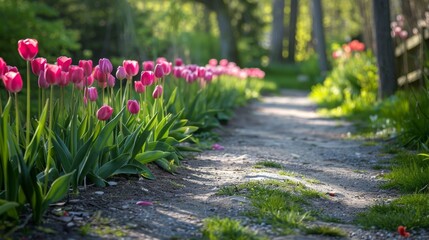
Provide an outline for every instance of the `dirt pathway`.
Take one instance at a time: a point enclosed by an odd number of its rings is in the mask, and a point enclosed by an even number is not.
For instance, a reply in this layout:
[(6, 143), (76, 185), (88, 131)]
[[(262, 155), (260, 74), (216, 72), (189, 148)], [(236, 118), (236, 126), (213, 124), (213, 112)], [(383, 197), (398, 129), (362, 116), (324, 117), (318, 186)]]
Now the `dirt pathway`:
[[(62, 231), (70, 238), (79, 239), (83, 237), (90, 239), (100, 238), (89, 232), (98, 231), (103, 238), (148, 239), (182, 239), (199, 238), (203, 219), (214, 216), (227, 217), (239, 219), (250, 228), (273, 238), (284, 239), (320, 239), (320, 236), (295, 236), (281, 237), (270, 231), (270, 227), (263, 224), (255, 224), (242, 214), (248, 203), (247, 198), (234, 196), (215, 196), (216, 191), (223, 186), (240, 183), (252, 180), (288, 178), (303, 183), (307, 186), (322, 193), (332, 193), (331, 198), (313, 203), (319, 211), (329, 217), (338, 219), (340, 223), (328, 223), (346, 230), (352, 239), (386, 239), (394, 233), (364, 231), (354, 226), (352, 222), (357, 213), (377, 201), (387, 200), (393, 196), (378, 187), (381, 180), (377, 177), (383, 171), (373, 169), (384, 157), (380, 155), (378, 146), (364, 146), (362, 141), (346, 139), (347, 133), (353, 130), (349, 123), (320, 117), (315, 112), (315, 106), (306, 97), (306, 93), (294, 91), (284, 91), (281, 96), (264, 97), (261, 102), (255, 102), (244, 108), (239, 109), (234, 119), (220, 131), (222, 140), (218, 143), (226, 148), (219, 151), (207, 151), (196, 155), (194, 159), (186, 159), (176, 175), (172, 175), (153, 169), (158, 180), (154, 181), (131, 179), (114, 179), (118, 185), (98, 189), (93, 187), (85, 191), (64, 208), (82, 218), (68, 222)], [(253, 166), (260, 161), (274, 161), (281, 164), (288, 174), (281, 175), (277, 169), (257, 169)], [(139, 206), (135, 203), (142, 200), (154, 202), (152, 206)], [(94, 217), (94, 210), (99, 210), (100, 217)], [(92, 221), (86, 225), (81, 224), (86, 221)]]

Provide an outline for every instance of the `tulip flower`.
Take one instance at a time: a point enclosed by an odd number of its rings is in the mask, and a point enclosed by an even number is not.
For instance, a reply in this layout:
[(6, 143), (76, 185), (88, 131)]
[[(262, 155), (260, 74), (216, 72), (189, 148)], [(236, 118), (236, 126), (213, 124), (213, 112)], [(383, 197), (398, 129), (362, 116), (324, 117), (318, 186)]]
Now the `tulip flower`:
[(122, 66), (118, 66), (116, 73), (116, 78), (120, 80), (122, 80), (126, 78), (127, 74), (124, 67)]
[(155, 79), (155, 77), (154, 72), (150, 71), (144, 71), (141, 73), (141, 77), (140, 80), (144, 86), (149, 86), (153, 84)]
[(152, 96), (154, 99), (158, 98), (162, 96), (163, 89), (161, 85), (157, 85), (154, 90), (152, 94)]
[(79, 60), (79, 62), (78, 66), (84, 69), (84, 75), (85, 77), (89, 77), (92, 73), (93, 69), (93, 64), (92, 60)]
[(174, 77), (179, 78), (181, 78), (182, 77), (181, 72), (182, 74), (183, 67), (179, 66), (175, 66), (174, 68), (173, 66), (173, 73)]
[(31, 68), (34, 75), (39, 76), (40, 73), (43, 69), (44, 71), (45, 66), (47, 63), (47, 62), (46, 58), (38, 57), (40, 58), (36, 58), (32, 60), (31, 61)]
[(171, 63), (166, 61), (165, 61), (158, 63), (162, 66), (163, 72), (164, 77), (165, 75), (169, 75), (171, 72)]
[(98, 108), (97, 114), (96, 112), (97, 118), (101, 121), (105, 121), (109, 119), (112, 116), (113, 112), (113, 108), (107, 105), (103, 105), (99, 110)]
[(3, 75), (3, 82), (6, 89), (8, 91), (11, 93), (16, 93), (21, 91), (23, 86), (23, 81), (19, 72), (8, 72)]
[(98, 96), (98, 93), (96, 88), (94, 87), (91, 87), (87, 88), (87, 93), (89, 100), (93, 102), (97, 100)]
[(226, 59), (222, 59), (219, 61), (219, 65), (225, 67), (228, 65), (228, 60)]
[(206, 72), (204, 76), (204, 80), (208, 82), (210, 82), (213, 78), (213, 74), (210, 72)]
[(72, 59), (68, 57), (65, 56), (61, 56), (57, 58), (57, 65), (60, 66), (61, 66), (62, 71), (68, 72), (69, 68), (72, 63)]
[(218, 62), (217, 59), (210, 59), (209, 61), (209, 65), (213, 67), (217, 66)]
[(106, 74), (110, 73), (113, 71), (113, 67), (112, 64), (109, 59), (105, 58), (101, 58), (99, 61), (99, 66), (101, 73)]
[(164, 75), (164, 70), (161, 64), (157, 64), (156, 66), (155, 64), (154, 75), (157, 78), (162, 78)]
[(125, 69), (127, 76), (127, 78), (131, 78), (136, 75), (138, 74), (139, 70), (139, 65), (137, 61), (133, 60), (124, 60), (123, 63), (123, 68)]
[(89, 75), (91, 76), (88, 76), (86, 80), (87, 80), (86, 85), (87, 86), (92, 86), (94, 82), (95, 79), (94, 79), (93, 75)]
[(135, 81), (134, 84), (134, 88), (136, 92), (140, 94), (140, 93), (144, 93), (145, 91), (145, 87), (141, 81)]
[(92, 75), (96, 81), (97, 80), (99, 83), (103, 83), (107, 81), (107, 75), (101, 71), (101, 69), (99, 65), (98, 65), (94, 67), (94, 70)]
[(58, 84), (60, 87), (64, 87), (68, 85), (70, 81), (69, 74), (69, 72), (61, 71), (61, 75), (60, 80), (58, 83)]
[(115, 85), (115, 81), (116, 81), (115, 77), (111, 74), (108, 75), (107, 84), (108, 86), (113, 88)]
[(178, 67), (183, 65), (183, 60), (180, 58), (176, 58), (175, 61), (175, 66), (179, 66)]
[(12, 72), (19, 72), (17, 67), (15, 66), (13, 66), (7, 65), (7, 71), (4, 73), (9, 72), (11, 71)]
[(78, 66), (73, 65), (69, 67), (69, 75), (70, 81), (74, 83), (75, 84), (82, 82), (84, 78), (84, 70), (83, 68)]
[(45, 89), (49, 87), (49, 83), (46, 81), (45, 76), (45, 70), (42, 70), (39, 75), (38, 80), (38, 84), (39, 88), (43, 88)]
[(146, 71), (153, 71), (154, 69), (154, 62), (152, 61), (144, 61), (143, 63), (142, 61), (143, 70)]
[(128, 111), (132, 114), (136, 114), (140, 111), (140, 107), (139, 103), (135, 100), (128, 100), (127, 105)]
[(38, 52), (38, 41), (34, 39), (26, 39), (22, 40), (19, 40), (18, 43), (18, 50), (19, 54), (24, 60), (29, 61), (33, 59), (34, 59)]
[(51, 85), (58, 85), (61, 80), (61, 67), (57, 65), (51, 64), (47, 64), (45, 68), (45, 78), (47, 82)]
[(199, 78), (203, 78), (205, 75), (206, 70), (205, 67), (199, 67), (197, 70), (197, 74)]
[(5, 61), (4, 62), (3, 58), (0, 57), (0, 78), (2, 78), (2, 77), (7, 71), (7, 65)]

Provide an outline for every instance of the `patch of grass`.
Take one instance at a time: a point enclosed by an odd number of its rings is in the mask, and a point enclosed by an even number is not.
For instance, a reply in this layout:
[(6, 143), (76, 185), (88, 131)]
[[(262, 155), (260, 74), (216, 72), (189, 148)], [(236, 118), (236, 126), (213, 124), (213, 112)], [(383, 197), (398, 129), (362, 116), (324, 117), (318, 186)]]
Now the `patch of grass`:
[(221, 240), (225, 239), (232, 240), (255, 240), (264, 239), (248, 229), (242, 226), (239, 221), (227, 218), (223, 218), (223, 219), (215, 217), (216, 218), (211, 218), (205, 219), (203, 230), (202, 228), (203, 239), (212, 240)]
[(318, 216), (318, 219), (322, 220), (321, 221), (333, 223), (345, 223), (342, 220), (337, 218), (325, 215), (322, 215), (322, 214)]
[(404, 192), (410, 193), (419, 192), (429, 192), (429, 160), (424, 157), (413, 154), (407, 153), (403, 153), (398, 155), (392, 160), (393, 166), (391, 172), (384, 176), (389, 180), (389, 183), (385, 184), (384, 187), (391, 188), (397, 188)]
[(281, 164), (273, 161), (261, 161), (255, 164), (256, 169), (257, 168), (261, 168), (263, 167), (274, 168), (281, 169), (284, 167)]
[(373, 165), (371, 168), (374, 170), (379, 170), (386, 169), (386, 167), (382, 165), (376, 164), (377, 165)]
[(304, 223), (305, 221), (314, 219), (309, 212), (305, 211), (302, 206), (308, 203), (307, 199), (323, 197), (323, 194), (307, 188), (303, 184), (288, 180), (267, 180), (263, 181), (254, 181), (232, 186), (223, 187), (217, 193), (221, 195), (243, 195), (249, 198), (254, 208), (246, 214), (258, 221), (271, 224), (275, 229), (283, 234), (292, 234), (298, 229), (304, 228)]
[(369, 172), (368, 171), (364, 170), (353, 170), (354, 173), (364, 174)]
[(313, 226), (315, 227), (306, 228), (305, 231), (308, 234), (313, 234), (325, 236), (340, 237), (345, 237), (349, 235), (341, 229), (335, 227), (325, 226)]
[(395, 231), (399, 225), (407, 226), (409, 229), (418, 228), (429, 228), (429, 194), (413, 194), (411, 195), (406, 195), (387, 204), (380, 204), (373, 206), (367, 211), (358, 215), (357, 222), (366, 228), (374, 227), (388, 230)]
[(379, 144), (377, 142), (373, 141), (367, 141), (363, 143), (362, 146), (376, 146)]
[(105, 238), (108, 236), (112, 236), (115, 238), (119, 238), (127, 236), (127, 233), (120, 227), (113, 224), (112, 225), (112, 220), (108, 218), (101, 217), (101, 212), (96, 212), (93, 217), (91, 222), (89, 222), (79, 228), (79, 231), (82, 236), (85, 236), (89, 234), (94, 234), (101, 237)]
[(281, 170), (281, 171), (278, 172), (279, 175), (292, 177), (296, 177), (299, 175), (293, 172)]

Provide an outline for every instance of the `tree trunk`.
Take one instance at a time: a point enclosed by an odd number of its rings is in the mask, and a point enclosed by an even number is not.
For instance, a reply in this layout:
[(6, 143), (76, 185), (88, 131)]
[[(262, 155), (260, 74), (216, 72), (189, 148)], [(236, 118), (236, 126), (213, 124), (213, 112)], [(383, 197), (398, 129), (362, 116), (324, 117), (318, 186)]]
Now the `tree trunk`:
[(273, 16), (271, 35), (270, 60), (271, 63), (277, 63), (283, 60), (283, 48), (284, 26), (284, 14), (285, 0), (273, 0), (272, 3), (272, 18)]
[(376, 44), (376, 52), (378, 69), (379, 81), (379, 98), (383, 99), (395, 93), (397, 89), (397, 81), (395, 77), (395, 73), (393, 46), (392, 39), (390, 33), (390, 9), (389, 0), (372, 0), (374, 23), (374, 33)]
[(316, 43), (316, 50), (318, 54), (319, 63), (319, 67), (323, 76), (325, 76), (327, 72), (329, 69), (329, 67), (326, 54), (326, 48), (324, 32), (323, 21), (323, 16), (321, 0), (312, 0), (311, 3), (311, 9), (313, 17), (312, 19), (313, 29), (314, 34)]
[[(360, 13), (362, 17), (362, 23), (361, 21), (362, 26), (372, 26), (373, 22), (371, 18), (371, 5), (369, 1), (367, 0), (357, 0), (359, 8)], [(363, 41), (365, 45), (366, 49), (371, 49), (373, 53), (374, 52), (375, 46), (373, 32), (371, 28), (369, 27), (364, 27), (363, 30)]]
[(290, 19), (289, 23), (290, 29), (288, 39), (289, 39), (288, 44), (288, 56), (287, 61), (294, 64), (295, 60), (296, 40), (297, 21), (299, 9), (298, 6), (298, 0), (291, 0), (291, 4)]

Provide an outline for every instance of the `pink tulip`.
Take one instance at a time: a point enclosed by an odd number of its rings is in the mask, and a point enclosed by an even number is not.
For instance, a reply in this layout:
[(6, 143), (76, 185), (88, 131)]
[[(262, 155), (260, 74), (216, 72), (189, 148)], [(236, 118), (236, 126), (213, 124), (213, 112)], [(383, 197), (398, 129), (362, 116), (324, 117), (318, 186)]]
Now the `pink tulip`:
[(46, 58), (38, 57), (40, 58), (36, 58), (32, 60), (31, 61), (31, 68), (34, 75), (39, 76), (40, 72), (44, 69), (47, 62)]
[(40, 71), (38, 79), (38, 84), (39, 88), (43, 88), (45, 89), (49, 87), (50, 86), (48, 82), (46, 81), (45, 74), (45, 70), (43, 69), (44, 70)]
[(21, 76), (19, 72), (8, 72), (3, 75), (3, 82), (7, 91), (8, 91), (11, 93), (16, 93), (21, 91), (23, 86), (23, 82)]
[(112, 116), (113, 112), (113, 108), (107, 105), (103, 105), (97, 112), (96, 114), (98, 119), (101, 121), (105, 121), (109, 119)]
[(155, 99), (160, 97), (161, 96), (162, 96), (163, 89), (161, 85), (157, 85), (154, 90), (152, 94), (152, 97), (155, 98)]
[(175, 61), (175, 66), (183, 66), (183, 60), (180, 58), (176, 58)]
[(405, 38), (406, 40), (408, 36), (408, 32), (404, 30), (403, 30), (399, 33), (399, 37), (404, 40)]
[(45, 78), (47, 82), (51, 85), (58, 85), (61, 79), (61, 67), (57, 65), (51, 64), (46, 64), (45, 71)]
[(70, 81), (69, 74), (69, 72), (61, 71), (61, 76), (60, 80), (58, 84), (59, 86), (64, 87), (68, 85)]
[(140, 107), (139, 103), (135, 100), (128, 100), (127, 105), (128, 111), (132, 114), (136, 114), (140, 111)]
[(145, 71), (153, 71), (154, 69), (154, 62), (152, 61), (144, 61), (142, 64), (144, 72)]
[(205, 75), (206, 70), (205, 67), (199, 67), (197, 70), (197, 74), (199, 78), (203, 78)]
[(0, 78), (2, 78), (2, 77), (7, 71), (7, 63), (3, 60), (4, 59), (0, 57)]
[(141, 73), (141, 77), (140, 80), (144, 86), (149, 86), (153, 84), (155, 79), (155, 77), (154, 72), (150, 71), (144, 71)]
[(164, 57), (159, 57), (156, 59), (156, 63), (159, 64), (162, 62), (167, 62), (167, 59)]
[(204, 76), (204, 80), (208, 82), (209, 82), (213, 79), (213, 75), (212, 72), (206, 72)]
[(87, 93), (89, 100), (93, 102), (97, 100), (98, 96), (97, 88), (93, 87), (89, 87), (88, 89), (87, 87)]
[(92, 73), (93, 69), (93, 64), (92, 60), (79, 60), (79, 64), (78, 65), (84, 69), (84, 75), (85, 77), (89, 77)]
[(68, 72), (69, 68), (69, 67), (72, 63), (72, 59), (68, 57), (64, 56), (61, 56), (57, 58), (57, 65), (60, 66), (61, 66), (62, 71)]
[(228, 65), (228, 60), (226, 59), (222, 59), (219, 61), (219, 65), (225, 67)]
[(99, 83), (103, 83), (107, 81), (107, 77), (106, 74), (102, 72), (99, 65), (98, 65), (94, 67), (94, 70), (92, 75), (96, 81), (97, 80)]
[(13, 66), (7, 65), (7, 71), (5, 72), (11, 72), (9, 71), (15, 72), (19, 72), (17, 67), (15, 66)]
[(174, 68), (173, 66), (173, 75), (177, 78), (181, 78), (182, 76), (183, 67), (179, 66), (175, 66)]
[(100, 70), (103, 74), (107, 74), (112, 72), (113, 71), (113, 67), (112, 64), (109, 59), (105, 58), (101, 58), (99, 61), (99, 66)]
[(77, 89), (82, 90), (84, 89), (85, 85), (85, 81), (79, 81), (81, 82), (74, 83), (74, 85)]
[(134, 84), (134, 88), (137, 93), (141, 93), (145, 92), (145, 85), (140, 81), (135, 81)]
[(162, 78), (164, 75), (164, 70), (161, 64), (157, 64), (156, 66), (155, 64), (154, 75), (157, 78)]
[(139, 65), (137, 61), (133, 60), (124, 60), (123, 62), (123, 66), (127, 74), (127, 77), (131, 78), (136, 75), (138, 74), (139, 70)]
[(18, 43), (18, 50), (19, 54), (24, 60), (29, 61), (33, 59), (34, 59), (38, 52), (38, 41), (34, 39), (26, 39), (22, 40), (19, 40)]
[(172, 67), (170, 62), (164, 61), (162, 62), (160, 62), (160, 65), (162, 66), (163, 72), (164, 77), (165, 75), (169, 75), (171, 73), (171, 69)]
[(107, 85), (110, 87), (114, 87), (115, 85), (115, 81), (116, 81), (115, 77), (111, 74), (108, 75)]
[(127, 74), (124, 67), (122, 66), (118, 66), (116, 73), (116, 78), (120, 80), (122, 80), (126, 78)]
[(148, 201), (140, 201), (136, 202), (136, 205), (143, 206), (151, 206), (154, 204), (152, 202)]
[(213, 67), (217, 66), (218, 62), (217, 59), (210, 59), (209, 61), (209, 65)]
[(86, 87), (87, 86), (92, 86), (94, 82), (95, 79), (94, 79), (93, 75), (91, 75), (87, 77)]
[(70, 81), (76, 84), (82, 82), (84, 78), (84, 70), (83, 68), (78, 66), (73, 65), (69, 67), (69, 75)]

